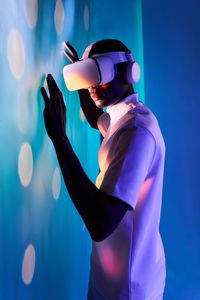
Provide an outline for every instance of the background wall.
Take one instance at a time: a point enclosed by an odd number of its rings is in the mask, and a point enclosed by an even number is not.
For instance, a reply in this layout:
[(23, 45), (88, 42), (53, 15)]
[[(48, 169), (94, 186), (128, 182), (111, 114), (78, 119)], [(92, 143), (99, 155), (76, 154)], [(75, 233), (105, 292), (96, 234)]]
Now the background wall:
[(143, 0), (142, 9), (144, 53), (144, 69), (146, 104), (157, 116), (166, 144), (166, 157), (162, 209), (160, 229), (163, 240), (166, 255), (167, 277), (164, 300), (196, 300), (200, 299), (200, 238), (200, 202), (199, 183), (200, 149), (199, 120), (200, 98), (199, 94), (200, 72), (200, 60), (199, 56), (200, 42), (200, 21), (199, 16), (200, 2), (196, 0), (190, 1), (156, 1)]
[[(64, 84), (62, 73), (63, 66), (69, 63), (67, 59), (63, 54), (63, 41), (67, 40), (74, 46), (80, 58), (86, 46), (95, 40), (107, 38), (116, 38), (121, 40), (131, 49), (136, 60), (143, 66), (141, 0), (127, 1), (126, 8), (120, 1), (68, 0), (63, 1), (31, 0), (0, 0), (0, 80), (0, 205), (0, 300), (44, 299), (69, 300), (86, 299), (88, 284), (91, 247), (91, 240), (84, 223), (75, 208), (67, 192), (52, 143), (46, 134), (43, 118), (44, 103), (40, 93), (40, 87), (46, 84), (45, 77), (46, 73), (52, 73), (64, 94), (67, 108), (67, 134), (74, 150), (87, 174), (94, 183), (98, 174), (98, 151), (100, 144), (100, 135), (98, 131), (90, 128), (85, 119), (80, 106), (77, 92), (68, 92)], [(144, 102), (143, 73), (141, 80), (136, 87)]]
[[(47, 1), (27, 0), (19, 1), (9, 0), (0, 2), (0, 31), (1, 35), (0, 44), (0, 100), (0, 151), (1, 155), (0, 174), (0, 299), (6, 300), (15, 299), (84, 299), (86, 295), (89, 272), (89, 257), (91, 249), (91, 240), (83, 222), (69, 197), (63, 181), (53, 145), (46, 133), (43, 118), (44, 103), (40, 93), (40, 88), (45, 82), (45, 74), (52, 73), (65, 95), (67, 110), (67, 134), (83, 166), (87, 172), (87, 158), (92, 150), (87, 149), (87, 124), (80, 108), (77, 93), (70, 93), (66, 90), (62, 76), (62, 68), (69, 61), (63, 54), (63, 41), (68, 40), (73, 44), (75, 38), (80, 40), (77, 51), (83, 51), (88, 40), (89, 34), (89, 2), (83, 1), (77, 4), (75, 0), (61, 1)], [(89, 171), (91, 177), (97, 174), (97, 167)], [(94, 144), (99, 144), (99, 136), (93, 137)]]
[(126, 1), (126, 4), (120, 0), (110, 1), (105, 0), (99, 1), (92, 0), (91, 5), (93, 15), (93, 19), (94, 25), (92, 28), (92, 36), (94, 41), (108, 38), (119, 39), (132, 51), (133, 57), (140, 65), (141, 69), (141, 77), (139, 82), (134, 85), (135, 91), (139, 93), (141, 101), (145, 102), (144, 87), (144, 75), (143, 68), (144, 70), (143, 59), (143, 44), (142, 21), (142, 1), (138, 0)]
[(166, 254), (167, 276), (164, 300), (200, 300), (200, 256), (200, 231), (199, 178), (198, 173), (200, 160), (199, 125), (199, 98), (200, 64), (199, 55), (200, 37), (199, 30), (200, 26), (199, 15), (200, 5), (198, 1), (150, 1), (144, 0), (126, 1), (126, 5), (120, 1), (70, 0), (63, 1), (31, 0), (9, 1), (0, 1), (0, 66), (0, 192), (0, 299), (67, 299), (71, 300), (86, 299), (91, 248), (91, 239), (66, 190), (53, 146), (46, 133), (43, 120), (43, 110), (44, 106), (39, 89), (45, 82), (45, 74), (52, 73), (64, 93), (67, 110), (67, 134), (84, 169), (94, 183), (98, 172), (97, 158), (100, 139), (98, 131), (89, 127), (80, 108), (77, 92), (70, 93), (66, 90), (62, 76), (62, 68), (68, 62), (62, 52), (64, 40), (69, 40), (81, 57), (86, 46), (93, 41), (106, 38), (116, 38), (121, 40), (132, 50), (134, 58), (140, 63), (142, 71), (141, 81), (135, 87), (140, 99), (147, 104), (157, 117), (166, 143), (166, 157), (161, 220), (160, 229)]

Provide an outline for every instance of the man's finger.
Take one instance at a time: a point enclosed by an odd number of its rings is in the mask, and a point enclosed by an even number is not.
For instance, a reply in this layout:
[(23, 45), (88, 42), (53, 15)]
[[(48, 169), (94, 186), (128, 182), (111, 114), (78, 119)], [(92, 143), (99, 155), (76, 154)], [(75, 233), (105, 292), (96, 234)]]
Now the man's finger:
[(64, 99), (62, 92), (60, 92), (60, 98), (59, 96), (60, 104), (63, 110), (66, 110), (66, 107)]
[(64, 53), (65, 55), (72, 63), (76, 61), (77, 60), (73, 57), (75, 56), (73, 56), (65, 50), (64, 49)]
[(65, 42), (64, 45), (68, 50), (68, 52), (69, 50), (72, 55), (73, 53), (73, 52), (71, 48), (70, 47), (68, 42)]
[(45, 104), (45, 108), (47, 108), (49, 103), (49, 99), (46, 91), (44, 87), (41, 87), (41, 91)]
[(47, 76), (47, 83), (49, 91), (50, 97), (51, 100), (54, 101), (54, 99), (56, 96), (56, 92), (54, 88), (54, 86), (52, 82), (51, 76), (49, 73)]
[(72, 54), (78, 58), (77, 52), (75, 50), (69, 43), (68, 41), (65, 41), (64, 46), (65, 44), (65, 46), (71, 53)]
[(58, 93), (60, 90), (55, 80), (51, 74), (48, 74), (49, 77), (51, 81), (51, 83), (53, 87), (54, 92)]

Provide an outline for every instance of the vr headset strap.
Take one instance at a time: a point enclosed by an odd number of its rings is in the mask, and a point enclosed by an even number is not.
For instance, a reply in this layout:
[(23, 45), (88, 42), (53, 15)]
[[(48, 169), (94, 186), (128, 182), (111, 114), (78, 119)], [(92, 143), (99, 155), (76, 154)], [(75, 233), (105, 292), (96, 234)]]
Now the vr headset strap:
[(110, 58), (114, 64), (122, 62), (130, 61), (132, 62), (134, 61), (133, 58), (131, 51), (126, 52), (122, 52), (118, 51), (120, 52), (110, 52), (99, 54), (95, 54), (91, 57), (104, 56), (106, 56)]

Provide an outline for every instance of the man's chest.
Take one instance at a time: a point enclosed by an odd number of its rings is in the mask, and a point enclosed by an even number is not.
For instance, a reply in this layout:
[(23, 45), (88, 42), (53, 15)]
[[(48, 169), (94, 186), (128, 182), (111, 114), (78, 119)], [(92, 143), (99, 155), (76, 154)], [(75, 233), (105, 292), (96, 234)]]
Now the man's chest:
[[(121, 146), (126, 149), (126, 144), (128, 147), (128, 141), (131, 137), (132, 131), (133, 115), (127, 114), (127, 116), (114, 125), (109, 127), (104, 138), (100, 147), (98, 155), (98, 159), (100, 170), (101, 173), (105, 174), (106, 171), (114, 157), (116, 155), (117, 147), (119, 148)], [(120, 159), (123, 159), (123, 154), (125, 155), (125, 151), (124, 153), (122, 153)], [(121, 138), (121, 137), (123, 133), (124, 139)], [(120, 138), (120, 145), (119, 142), (119, 136)]]

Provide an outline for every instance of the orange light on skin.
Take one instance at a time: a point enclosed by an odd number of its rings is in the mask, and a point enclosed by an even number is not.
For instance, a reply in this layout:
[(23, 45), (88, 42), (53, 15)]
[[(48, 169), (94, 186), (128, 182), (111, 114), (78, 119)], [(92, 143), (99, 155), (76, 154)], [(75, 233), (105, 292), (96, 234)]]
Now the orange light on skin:
[(101, 160), (99, 161), (100, 171), (100, 172), (96, 179), (96, 187), (99, 188), (100, 188), (102, 182), (105, 174), (109, 166), (110, 162), (107, 158), (107, 149), (105, 146), (103, 153), (102, 152), (100, 156)]
[(151, 177), (146, 180), (145, 181), (143, 184), (138, 197), (137, 206), (142, 200), (143, 199), (144, 199), (148, 193), (152, 184), (153, 178)]
[(102, 267), (107, 274), (115, 280), (119, 280), (123, 275), (125, 270), (125, 261), (120, 258), (119, 255), (112, 250), (107, 246), (104, 245), (101, 249), (99, 255)]

